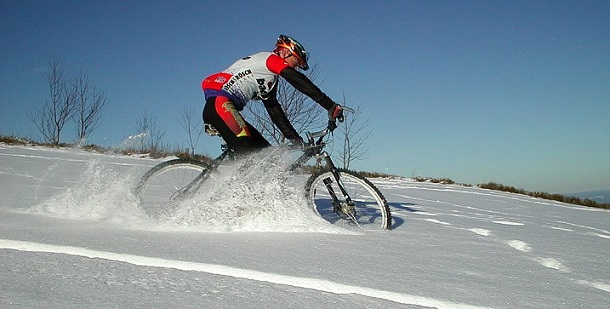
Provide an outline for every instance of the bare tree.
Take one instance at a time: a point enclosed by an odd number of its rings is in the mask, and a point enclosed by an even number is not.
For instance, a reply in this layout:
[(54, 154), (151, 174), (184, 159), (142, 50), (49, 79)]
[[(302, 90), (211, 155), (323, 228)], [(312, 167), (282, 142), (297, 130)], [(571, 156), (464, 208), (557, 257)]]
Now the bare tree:
[[(280, 79), (278, 86), (278, 100), (286, 113), (288, 118), (298, 132), (303, 132), (308, 130), (312, 127), (319, 127), (324, 125), (328, 119), (325, 112), (319, 105), (297, 90), (284, 80)], [(341, 148), (338, 156), (344, 168), (348, 169), (353, 161), (365, 159), (368, 151), (365, 142), (372, 135), (372, 131), (369, 127), (369, 119), (362, 120), (362, 110), (358, 105), (355, 109), (355, 114), (346, 113), (345, 122), (339, 125), (339, 132), (334, 131), (340, 141)], [(261, 104), (249, 104), (245, 111), (254, 117), (253, 124), (265, 137), (278, 143), (284, 143), (284, 138), (282, 134), (271, 121), (263, 105)], [(317, 66), (314, 66), (309, 73), (308, 77), (313, 81), (317, 76)], [(345, 96), (342, 101), (345, 102)]]
[(203, 132), (203, 124), (200, 117), (192, 117), (196, 113), (192, 107), (187, 107), (185, 106), (180, 114), (180, 120), (178, 121), (187, 134), (188, 138), (188, 143), (191, 155), (195, 155), (195, 149)]
[(106, 105), (107, 99), (105, 92), (98, 90), (82, 68), (75, 76), (73, 81), (75, 94), (76, 107), (74, 120), (76, 124), (77, 138), (77, 142), (80, 143), (84, 142), (91, 133), (99, 124), (103, 109)]
[(139, 133), (140, 139), (140, 151), (145, 152), (143, 151), (157, 152), (161, 150), (162, 146), (162, 140), (165, 134), (165, 131), (160, 129), (157, 124), (156, 119), (151, 118), (148, 114), (144, 113), (136, 121), (136, 125), (135, 130)]
[(49, 70), (45, 76), (49, 87), (50, 98), (44, 102), (38, 109), (34, 107), (32, 110), (26, 110), (27, 116), (35, 125), (42, 135), (45, 141), (55, 146), (59, 145), (61, 133), (65, 125), (74, 115), (75, 107), (75, 95), (74, 86), (70, 84), (65, 75), (63, 66), (59, 57), (54, 57), (49, 62)]
[[(325, 112), (319, 105), (297, 90), (281, 78), (278, 82), (277, 98), (285, 112), (289, 120), (298, 132), (302, 132), (315, 125), (321, 125), (322, 121), (326, 121), (325, 117), (320, 116)], [(249, 104), (246, 108), (246, 112), (254, 117), (253, 125), (268, 139), (278, 143), (284, 142), (284, 137), (270, 119), (267, 112), (262, 104)], [(308, 76), (313, 82), (317, 77), (317, 65), (310, 68)]]
[[(346, 113), (344, 123), (340, 124), (339, 127), (342, 143), (338, 157), (342, 164), (344, 169), (349, 169), (350, 165), (353, 161), (365, 159), (368, 152), (368, 148), (365, 143), (368, 138), (372, 135), (372, 129), (369, 128), (369, 120), (367, 119), (362, 120), (362, 109), (359, 105), (352, 108), (356, 111), (352, 114), (350, 113)], [(343, 100), (345, 103), (345, 96)]]

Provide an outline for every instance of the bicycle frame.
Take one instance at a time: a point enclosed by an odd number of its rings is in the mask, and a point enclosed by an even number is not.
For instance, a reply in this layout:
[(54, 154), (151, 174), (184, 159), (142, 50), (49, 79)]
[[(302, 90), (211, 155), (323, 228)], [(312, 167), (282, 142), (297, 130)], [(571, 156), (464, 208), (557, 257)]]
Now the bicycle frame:
[[(335, 165), (329, 153), (324, 150), (330, 133), (338, 127), (335, 121), (329, 121), (327, 127), (320, 131), (307, 133), (305, 143), (297, 145), (281, 146), (278, 150), (301, 151), (288, 154), (294, 160), (287, 165), (281, 164), (283, 171), (295, 173), (307, 178), (303, 192), (311, 203), (314, 211), (323, 218), (333, 224), (347, 220), (352, 227), (376, 226), (385, 229), (391, 229), (391, 214), (386, 200), (378, 189), (360, 173), (342, 169)], [(179, 202), (190, 198), (199, 191), (209, 178), (216, 179), (219, 171), (224, 173), (224, 165), (230, 172), (232, 164), (225, 164), (227, 159), (234, 160), (241, 155), (223, 144), (221, 154), (209, 162), (179, 158), (160, 163), (148, 171), (142, 178), (136, 189), (143, 210), (152, 217), (161, 217), (170, 214), (174, 209), (168, 206), (179, 205)], [(205, 132), (212, 136), (219, 136), (218, 132), (206, 123)], [(245, 163), (250, 164), (256, 158), (249, 158)], [(237, 163), (238, 171), (242, 170), (241, 164)], [(346, 107), (347, 111), (354, 111)]]
[[(334, 164), (329, 153), (323, 150), (326, 145), (323, 138), (333, 131), (336, 125), (333, 121), (329, 121), (328, 126), (323, 130), (316, 132), (308, 132), (306, 135), (308, 140), (306, 145), (301, 146), (291, 145), (288, 149), (301, 149), (303, 152), (287, 170), (293, 171), (301, 167), (311, 159), (315, 158), (317, 167), (321, 169), (324, 165), (331, 173), (345, 199), (348, 206), (353, 205), (353, 201), (344, 186), (340, 177), (339, 170)], [(199, 189), (205, 180), (210, 177), (210, 172), (216, 169), (228, 157), (233, 158), (233, 150), (222, 144), (223, 152), (216, 158), (212, 162), (208, 169), (204, 171), (187, 186), (181, 191), (180, 195), (184, 194), (188, 194)], [(324, 183), (332, 200), (333, 207), (337, 210), (341, 208), (341, 203), (336, 193), (332, 187), (332, 180), (326, 179)], [(212, 127), (206, 124), (206, 132), (211, 136), (219, 136), (216, 130)]]
[[(307, 162), (310, 158), (315, 157), (318, 168), (322, 167), (321, 161), (325, 160), (326, 166), (332, 174), (349, 206), (353, 204), (352, 200), (344, 186), (340, 178), (339, 170), (334, 164), (329, 154), (322, 149), (327, 144), (323, 142), (323, 138), (330, 133), (336, 125), (334, 122), (329, 121), (327, 128), (321, 131), (312, 133), (308, 132), (307, 134), (308, 140), (308, 144), (314, 146), (304, 146), (304, 154), (291, 166), (291, 170), (301, 166)], [(330, 195), (333, 200), (332, 204), (334, 205), (335, 209), (340, 208), (340, 203), (336, 194), (331, 186), (331, 182), (325, 179), (324, 183)]]

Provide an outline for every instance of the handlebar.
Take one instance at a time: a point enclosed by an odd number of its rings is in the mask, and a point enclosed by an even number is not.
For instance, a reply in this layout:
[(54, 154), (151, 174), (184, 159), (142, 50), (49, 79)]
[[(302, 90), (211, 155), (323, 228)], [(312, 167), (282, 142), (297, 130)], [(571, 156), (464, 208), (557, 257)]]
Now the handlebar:
[(307, 132), (306, 135), (309, 141), (313, 141), (314, 140), (317, 138), (323, 137), (327, 135), (332, 131), (330, 128), (331, 127), (329, 127), (317, 132)]
[[(303, 148), (305, 149), (312, 147), (316, 147), (322, 144), (322, 141), (325, 136), (333, 132), (337, 128), (336, 120), (329, 120), (326, 128), (320, 131), (314, 132), (306, 132), (307, 141)], [(355, 110), (346, 106), (342, 106), (343, 110), (348, 112), (355, 113)], [(340, 122), (344, 122), (341, 119)]]

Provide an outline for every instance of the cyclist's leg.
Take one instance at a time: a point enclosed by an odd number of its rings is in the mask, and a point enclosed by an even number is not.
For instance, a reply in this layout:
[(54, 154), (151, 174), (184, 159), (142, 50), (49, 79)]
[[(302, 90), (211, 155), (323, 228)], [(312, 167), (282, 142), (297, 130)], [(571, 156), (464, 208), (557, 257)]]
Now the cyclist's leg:
[(221, 96), (211, 97), (206, 101), (203, 113), (203, 119), (205, 123), (209, 123), (216, 128), (221, 136), (226, 142), (228, 147), (239, 153), (250, 152), (270, 146), (269, 142), (262, 136), (262, 134), (246, 121), (228, 98)]
[(269, 142), (264, 138), (260, 132), (249, 123), (247, 121), (247, 124), (250, 129), (251, 137), (252, 141), (254, 144), (256, 149), (260, 149), (265, 148), (271, 146)]

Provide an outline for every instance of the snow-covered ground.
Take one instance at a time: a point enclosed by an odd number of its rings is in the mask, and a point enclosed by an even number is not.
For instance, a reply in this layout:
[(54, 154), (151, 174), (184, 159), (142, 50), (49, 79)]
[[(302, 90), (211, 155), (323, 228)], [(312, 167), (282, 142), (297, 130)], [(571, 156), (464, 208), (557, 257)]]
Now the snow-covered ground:
[[(373, 180), (389, 201), (394, 218), (393, 231), (350, 233), (327, 224), (308, 210), (291, 182), (271, 183), (273, 178), (250, 174), (249, 186), (239, 192), (221, 192), (230, 196), (208, 194), (200, 201), (206, 205), (191, 206), (178, 221), (157, 222), (146, 218), (138, 208), (130, 186), (158, 160), (88, 153), (80, 150), (0, 145), (0, 308), (411, 308), (609, 308), (610, 297), (610, 212), (482, 189), (390, 179)], [(212, 219), (202, 211), (217, 213)], [(257, 184), (266, 195), (257, 195)], [(284, 189), (288, 194), (271, 194)]]

